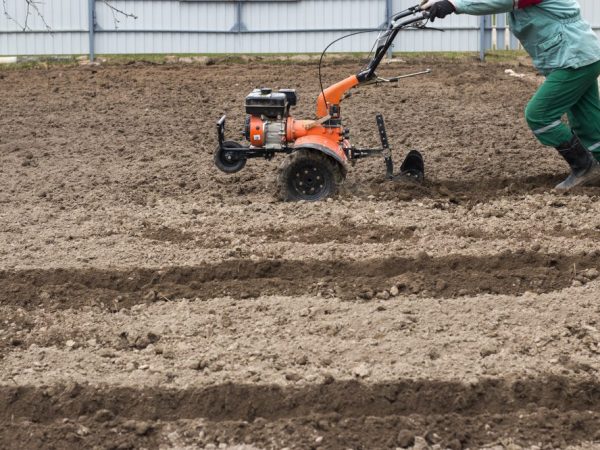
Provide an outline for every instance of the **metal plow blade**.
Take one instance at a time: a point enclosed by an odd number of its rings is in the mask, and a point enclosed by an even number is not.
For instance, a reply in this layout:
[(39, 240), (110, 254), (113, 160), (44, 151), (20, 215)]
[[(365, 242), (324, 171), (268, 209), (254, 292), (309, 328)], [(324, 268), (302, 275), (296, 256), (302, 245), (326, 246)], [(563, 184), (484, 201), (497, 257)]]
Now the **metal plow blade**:
[(424, 160), (422, 154), (416, 150), (410, 150), (402, 164), (399, 173), (393, 177), (393, 181), (411, 181), (419, 183), (423, 183), (425, 176)]

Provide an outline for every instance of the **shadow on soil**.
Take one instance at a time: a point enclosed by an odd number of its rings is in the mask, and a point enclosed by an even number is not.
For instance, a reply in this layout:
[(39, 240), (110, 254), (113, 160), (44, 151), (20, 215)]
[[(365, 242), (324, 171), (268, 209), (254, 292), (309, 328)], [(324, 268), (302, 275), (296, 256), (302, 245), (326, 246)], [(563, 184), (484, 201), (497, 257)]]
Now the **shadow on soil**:
[[(229, 384), (191, 389), (95, 387), (75, 384), (47, 387), (0, 387), (0, 424), (6, 425), (0, 433), (0, 444), (8, 442), (9, 435), (35, 437), (37, 430), (51, 430), (46, 436), (63, 429), (57, 440), (67, 440), (69, 425), (87, 424), (89, 440), (105, 434), (114, 439), (120, 435), (110, 430), (124, 428), (137, 435), (137, 444), (154, 438), (157, 430), (168, 422), (203, 418), (208, 420), (200, 444), (226, 442), (251, 442), (268, 446), (269, 439), (276, 438), (281, 444), (301, 448), (311, 448), (316, 436), (323, 436), (322, 448), (397, 448), (416, 435), (425, 436), (428, 441), (453, 448), (490, 444), (507, 435), (522, 443), (561, 445), (593, 439), (600, 422), (600, 386), (597, 381), (574, 381), (560, 377), (514, 381), (490, 379), (467, 385), (455, 382), (401, 380), (393, 383), (365, 384), (355, 381), (337, 381), (332, 379), (323, 384), (306, 386), (242, 385)], [(84, 443), (85, 433), (64, 448)]]
[[(427, 180), (422, 184), (401, 180), (390, 182), (383, 179), (357, 182), (349, 182), (343, 186), (341, 195), (355, 195), (361, 197), (374, 195), (381, 200), (396, 200), (407, 201), (428, 198), (432, 199), (447, 200), (453, 203), (484, 203), (501, 198), (553, 192), (553, 188), (564, 179), (566, 175), (546, 174), (523, 177), (520, 178), (509, 177), (470, 179), (444, 180), (440, 181), (431, 179)], [(600, 187), (592, 186), (588, 187), (580, 187), (572, 192), (576, 194), (584, 192), (590, 195), (600, 195)]]
[(204, 299), (227, 296), (244, 299), (266, 295), (318, 295), (346, 300), (369, 299), (379, 292), (397, 285), (401, 294), (413, 294), (441, 298), (472, 295), (481, 293), (519, 295), (528, 291), (542, 293), (559, 290), (570, 285), (577, 273), (597, 265), (597, 253), (572, 256), (538, 254), (534, 252), (507, 253), (491, 256), (474, 256), (452, 255), (436, 258), (424, 254), (416, 258), (390, 258), (356, 261), (233, 260), (216, 264), (207, 264), (194, 267), (171, 267), (163, 269), (136, 268), (127, 270), (92, 269), (67, 269), (8, 271), (0, 271), (0, 304), (33, 308), (37, 306), (67, 308), (95, 305), (119, 309), (140, 303), (181, 298)]

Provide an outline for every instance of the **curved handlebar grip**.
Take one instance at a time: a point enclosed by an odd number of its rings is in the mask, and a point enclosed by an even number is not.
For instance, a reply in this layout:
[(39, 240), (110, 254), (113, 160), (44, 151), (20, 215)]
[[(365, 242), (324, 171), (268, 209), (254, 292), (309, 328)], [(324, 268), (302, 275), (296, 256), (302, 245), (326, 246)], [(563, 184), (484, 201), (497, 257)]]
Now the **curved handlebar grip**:
[(416, 5), (412, 7), (411, 7), (392, 16), (391, 21), (395, 21), (402, 18), (407, 17), (419, 11), (420, 11), (420, 5)]

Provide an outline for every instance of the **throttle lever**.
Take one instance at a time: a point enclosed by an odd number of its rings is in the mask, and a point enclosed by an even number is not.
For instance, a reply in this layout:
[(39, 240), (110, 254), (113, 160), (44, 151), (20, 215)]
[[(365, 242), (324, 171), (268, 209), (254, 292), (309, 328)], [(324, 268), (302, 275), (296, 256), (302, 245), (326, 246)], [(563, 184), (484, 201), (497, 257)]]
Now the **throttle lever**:
[(365, 86), (382, 83), (388, 83), (397, 82), (401, 79), (423, 75), (431, 73), (433, 71), (430, 69), (426, 69), (426, 70), (414, 73), (394, 77), (387, 79), (389, 78), (378, 77), (370, 81), (363, 83), (364, 87)]
[(382, 81), (389, 82), (396, 82), (400, 80), (401, 79), (408, 78), (431, 73), (433, 71), (430, 69), (426, 69), (426, 70), (414, 73), (398, 76), (388, 79), (382, 79)]

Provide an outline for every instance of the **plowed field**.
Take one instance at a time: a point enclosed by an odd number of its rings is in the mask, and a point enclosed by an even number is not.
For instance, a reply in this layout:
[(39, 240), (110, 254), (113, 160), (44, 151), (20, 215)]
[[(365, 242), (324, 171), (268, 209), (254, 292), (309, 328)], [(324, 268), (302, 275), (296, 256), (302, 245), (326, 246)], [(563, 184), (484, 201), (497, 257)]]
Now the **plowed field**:
[[(409, 149), (418, 148), (425, 156), (426, 183), (385, 182), (382, 159), (358, 161), (336, 198), (320, 203), (282, 203), (275, 198), (274, 174), (280, 161), (251, 160), (238, 175), (220, 174), (212, 164), (216, 119), (227, 112), (230, 137), (237, 138), (242, 127), (244, 98), (253, 87), (296, 88), (301, 99), (294, 115), (311, 119), (318, 90), (315, 65), (309, 62), (194, 65), (140, 63), (91, 67), (58, 67), (0, 71), (0, 447), (29, 449), (134, 448), (326, 449), (465, 448), (594, 448), (600, 445), (600, 188), (590, 187), (557, 195), (551, 188), (567, 174), (567, 167), (554, 151), (538, 144), (526, 127), (522, 110), (542, 79), (521, 62), (483, 64), (465, 59), (416, 59), (384, 65), (381, 75), (397, 75), (431, 67), (432, 75), (404, 80), (397, 86), (363, 88), (344, 103), (346, 123), (357, 146), (377, 146), (375, 113), (383, 112), (397, 165)], [(337, 61), (324, 68), (327, 84), (357, 71), (356, 63)], [(526, 75), (523, 79), (505, 74), (507, 67)]]

